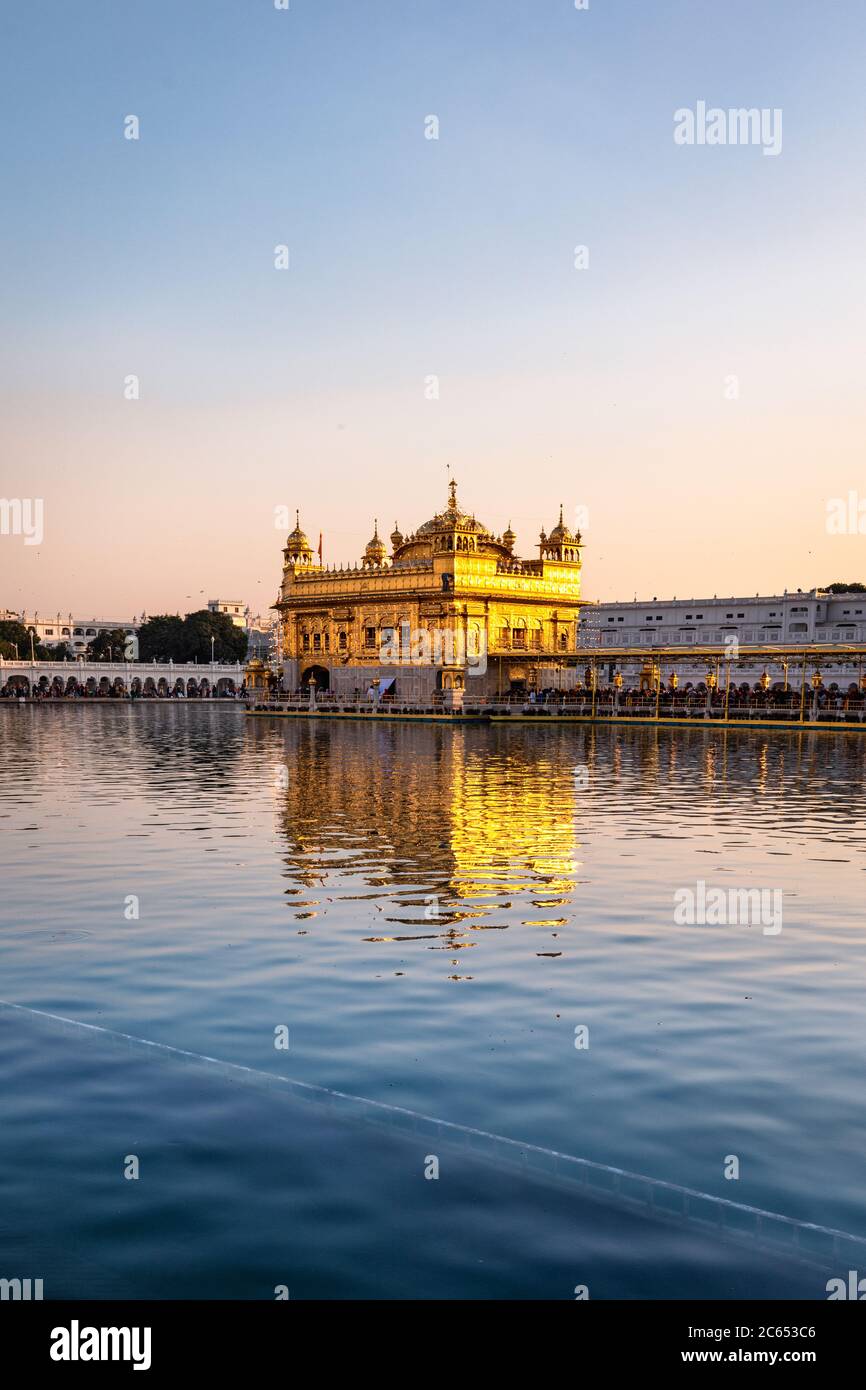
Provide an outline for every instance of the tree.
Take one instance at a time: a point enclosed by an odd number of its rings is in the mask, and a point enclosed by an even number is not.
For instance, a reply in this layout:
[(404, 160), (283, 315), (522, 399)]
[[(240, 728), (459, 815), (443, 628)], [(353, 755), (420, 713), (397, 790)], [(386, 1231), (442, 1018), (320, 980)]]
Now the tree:
[(866, 593), (866, 585), (859, 582), (846, 583), (840, 582), (835, 582), (825, 587), (826, 591), (832, 593), (836, 594), (849, 592), (854, 593)]
[(163, 615), (150, 618), (139, 628), (139, 659), (143, 661), (164, 660), (187, 662), (210, 663), (212, 650), (214, 660), (221, 662), (244, 661), (249, 641), (246, 632), (234, 624), (229, 616), (206, 609), (190, 613), (183, 620), (177, 615)]
[(33, 635), (33, 654), (37, 660), (44, 660), (49, 657), (50, 649), (43, 646), (35, 640), (35, 628), (13, 620), (2, 620), (0, 624), (0, 653), (7, 659), (15, 659), (15, 646), (17, 645), (19, 660), (29, 660), (31, 656), (31, 635)]
[(127, 639), (125, 629), (101, 630), (87, 646), (87, 655), (90, 660), (123, 660)]
[(184, 623), (179, 615), (159, 615), (150, 618), (140, 626), (138, 634), (139, 660), (147, 662), (158, 660), (183, 660), (182, 652), (184, 636)]
[(227, 662), (244, 661), (249, 640), (245, 630), (235, 625), (229, 615), (205, 609), (188, 614), (184, 624), (187, 644), (186, 661), (210, 662), (211, 658), (211, 638), (213, 638), (213, 660)]
[(11, 620), (0, 621), (0, 642), (3, 656), (14, 659), (15, 655), (14, 644), (17, 645), (20, 658), (24, 659), (30, 656), (30, 636), (31, 630), (19, 622)]

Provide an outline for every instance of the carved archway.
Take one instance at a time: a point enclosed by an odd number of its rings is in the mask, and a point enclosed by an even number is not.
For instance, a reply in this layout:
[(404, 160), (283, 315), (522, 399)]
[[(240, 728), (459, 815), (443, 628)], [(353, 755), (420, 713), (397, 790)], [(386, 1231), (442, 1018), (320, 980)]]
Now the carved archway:
[(305, 688), (310, 685), (311, 680), (315, 680), (316, 688), (317, 692), (328, 691), (330, 683), (330, 674), (327, 668), (319, 665), (313, 665), (304, 669), (300, 679), (300, 683), (301, 687)]

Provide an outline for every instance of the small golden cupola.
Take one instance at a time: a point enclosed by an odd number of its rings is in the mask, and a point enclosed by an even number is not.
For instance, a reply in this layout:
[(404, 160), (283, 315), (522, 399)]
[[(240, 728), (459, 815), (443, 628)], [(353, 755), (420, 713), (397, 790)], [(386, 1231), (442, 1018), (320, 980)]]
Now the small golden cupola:
[(378, 522), (374, 520), (374, 535), (367, 545), (365, 551), (363, 563), (365, 567), (379, 567), (385, 564), (387, 557), (387, 547), (378, 534)]
[(296, 527), (288, 537), (284, 553), (286, 564), (313, 564), (314, 553), (307, 537), (300, 527), (299, 520), (299, 514), (296, 510)]
[(508, 527), (503, 534), (502, 539), (503, 543), (509, 551), (513, 551), (513, 548), (516, 541), (516, 535), (512, 529), (510, 520), (508, 526)]
[(395, 552), (404, 544), (404, 539), (402, 534), (399, 529), (398, 523), (395, 521), (394, 529), (390, 537), (393, 552)]
[(579, 533), (575, 536), (564, 523), (563, 508), (561, 503), (558, 523), (546, 537), (543, 529), (540, 536), (540, 557), (563, 562), (579, 563), (580, 559), (579, 547), (581, 542)]

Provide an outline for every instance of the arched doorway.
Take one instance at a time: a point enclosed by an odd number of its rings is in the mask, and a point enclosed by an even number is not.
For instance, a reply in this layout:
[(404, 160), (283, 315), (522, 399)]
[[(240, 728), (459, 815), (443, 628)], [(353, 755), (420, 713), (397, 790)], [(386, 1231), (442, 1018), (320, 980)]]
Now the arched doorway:
[(523, 665), (512, 664), (507, 669), (508, 686), (508, 692), (511, 696), (522, 697), (527, 694), (530, 682), (528, 668)]
[(315, 665), (305, 669), (300, 680), (301, 687), (305, 688), (310, 685), (311, 680), (315, 680), (316, 690), (320, 692), (328, 690), (330, 678), (328, 669), (319, 665)]

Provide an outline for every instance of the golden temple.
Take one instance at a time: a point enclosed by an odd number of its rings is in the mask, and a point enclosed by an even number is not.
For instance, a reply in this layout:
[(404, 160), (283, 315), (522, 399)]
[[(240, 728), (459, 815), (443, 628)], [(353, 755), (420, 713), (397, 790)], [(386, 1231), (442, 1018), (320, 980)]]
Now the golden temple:
[(462, 691), (474, 697), (528, 693), (546, 688), (568, 688), (577, 678), (582, 536), (569, 530), (561, 515), (549, 534), (541, 530), (537, 558), (521, 560), (514, 552), (516, 537), (510, 525), (498, 536), (460, 506), (453, 480), (445, 508), (405, 537), (396, 524), (388, 547), (379, 535), (377, 522), (360, 564), (325, 566), (297, 522), (284, 547), (283, 577), (278, 601), (281, 684), (285, 692), (313, 687), (347, 699), (362, 697), (369, 689), (404, 700), (427, 700), (438, 692)]

